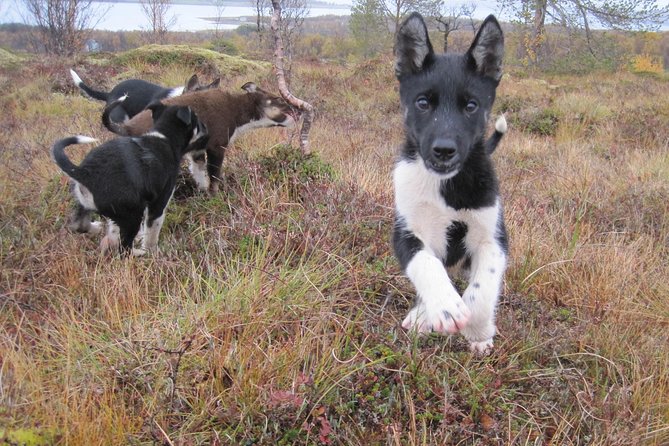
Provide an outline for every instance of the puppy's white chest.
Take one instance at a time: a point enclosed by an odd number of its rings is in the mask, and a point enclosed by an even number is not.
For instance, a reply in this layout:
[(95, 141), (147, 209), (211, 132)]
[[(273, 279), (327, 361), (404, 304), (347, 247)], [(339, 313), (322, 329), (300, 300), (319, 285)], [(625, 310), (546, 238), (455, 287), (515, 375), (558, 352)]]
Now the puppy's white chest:
[(445, 254), (447, 229), (457, 218), (457, 211), (447, 205), (440, 193), (441, 178), (427, 171), (420, 161), (408, 161), (402, 160), (396, 166), (394, 172), (395, 202), (398, 216), (404, 220), (407, 229), (411, 231), (422, 241), (425, 246), (437, 256), (442, 258)]

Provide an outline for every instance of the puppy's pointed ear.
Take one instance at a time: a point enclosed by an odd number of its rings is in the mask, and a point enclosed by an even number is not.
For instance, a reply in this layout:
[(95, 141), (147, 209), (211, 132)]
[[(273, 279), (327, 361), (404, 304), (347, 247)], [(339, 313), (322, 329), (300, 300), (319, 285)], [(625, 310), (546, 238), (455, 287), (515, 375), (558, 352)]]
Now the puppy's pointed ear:
[(156, 121), (164, 111), (166, 108), (166, 106), (160, 102), (156, 101), (151, 103), (147, 106), (147, 109), (151, 110), (152, 114), (152, 117), (153, 121)]
[(476, 72), (499, 81), (502, 75), (502, 65), (504, 54), (504, 40), (502, 30), (497, 20), (493, 15), (489, 15), (484, 21), (479, 29), (473, 42), (467, 53), (469, 59)]
[(398, 78), (405, 75), (414, 74), (422, 70), (426, 63), (430, 62), (434, 54), (433, 48), (429, 39), (427, 28), (422, 16), (418, 13), (414, 12), (403, 22), (398, 31), (394, 49), (395, 59), (395, 73)]
[(177, 118), (187, 125), (191, 125), (192, 116), (192, 112), (190, 108), (191, 107), (179, 107), (176, 114)]
[(257, 90), (257, 86), (255, 83), (251, 82), (246, 82), (241, 88), (246, 91), (250, 93), (252, 93), (256, 91)]
[(199, 79), (197, 74), (193, 74), (190, 79), (187, 81), (186, 86), (184, 91), (187, 92), (195, 91), (199, 86)]

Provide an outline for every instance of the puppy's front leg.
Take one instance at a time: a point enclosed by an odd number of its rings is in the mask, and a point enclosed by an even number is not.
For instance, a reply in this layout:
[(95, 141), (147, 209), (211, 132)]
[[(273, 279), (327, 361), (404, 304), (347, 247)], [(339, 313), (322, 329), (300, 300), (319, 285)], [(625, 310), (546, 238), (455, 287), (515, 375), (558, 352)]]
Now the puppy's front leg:
[(416, 304), (403, 321), (402, 326), (406, 329), (413, 329), (421, 333), (432, 331), (454, 333), (464, 328), (468, 323), (470, 316), (470, 310), (459, 295), (450, 280), (441, 260), (434, 255), (412, 232), (402, 227), (401, 223), (396, 225), (393, 239), (395, 251), (403, 269), (415, 287), (417, 292)]
[(210, 181), (207, 170), (205, 152), (203, 151), (198, 151), (187, 154), (189, 166), (189, 170), (193, 179), (196, 183), (199, 191), (206, 192), (210, 186)]
[(493, 346), (493, 337), (496, 331), (495, 320), (495, 312), (502, 284), (503, 277), (506, 266), (506, 254), (495, 240), (479, 244), (473, 251), (469, 284), (463, 295), (464, 300), (471, 310), (470, 324), (461, 332), (469, 342), (471, 351), (481, 354), (488, 354)]

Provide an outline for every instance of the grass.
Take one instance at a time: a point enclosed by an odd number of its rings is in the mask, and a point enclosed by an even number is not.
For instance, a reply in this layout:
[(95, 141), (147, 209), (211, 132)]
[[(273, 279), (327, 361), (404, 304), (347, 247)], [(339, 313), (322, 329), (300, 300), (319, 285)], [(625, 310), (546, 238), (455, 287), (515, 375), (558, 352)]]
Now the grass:
[[(353, 66), (301, 62), (293, 75), (294, 91), (318, 107), (311, 142), (316, 155), (305, 160), (277, 129), (258, 130), (241, 138), (225, 157), (223, 191), (214, 197), (194, 194), (187, 178), (181, 181), (161, 235), (159, 256), (125, 259), (100, 257), (97, 239), (67, 232), (64, 222), (71, 204), (66, 180), (49, 158), (49, 147), (58, 137), (82, 133), (104, 140), (111, 137), (98, 122), (101, 104), (84, 98), (68, 84), (68, 60), (28, 61), (7, 73), (1, 114), (0, 213), (0, 444), (156, 444), (177, 445), (232, 444), (374, 444), (405, 445), (460, 444), (663, 445), (669, 441), (669, 356), (667, 348), (669, 253), (669, 130), (660, 122), (669, 106), (669, 85), (661, 78), (626, 74), (539, 78), (510, 75), (501, 82), (497, 106), (514, 123), (494, 157), (500, 174), (511, 243), (511, 260), (498, 313), (499, 334), (494, 354), (483, 359), (471, 356), (462, 337), (415, 337), (399, 327), (415, 292), (400, 272), (389, 245), (392, 217), (391, 169), (402, 129), (391, 59), (384, 57)], [(160, 67), (137, 60), (116, 67), (81, 59), (76, 67), (101, 83), (128, 73), (171, 84), (191, 76), (193, 65)], [(522, 123), (529, 106), (559, 115), (551, 133), (538, 133)], [(229, 89), (254, 79), (273, 91), (266, 73), (255, 79), (241, 72), (227, 78)], [(76, 147), (69, 152), (79, 160), (88, 148)]]

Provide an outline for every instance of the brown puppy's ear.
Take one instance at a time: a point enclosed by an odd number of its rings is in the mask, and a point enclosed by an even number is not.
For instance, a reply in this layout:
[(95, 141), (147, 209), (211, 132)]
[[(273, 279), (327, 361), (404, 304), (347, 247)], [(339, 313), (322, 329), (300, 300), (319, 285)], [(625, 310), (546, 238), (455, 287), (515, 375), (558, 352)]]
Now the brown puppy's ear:
[(176, 114), (177, 118), (187, 125), (191, 125), (192, 116), (192, 112), (190, 108), (191, 107), (179, 107)]
[(250, 93), (257, 91), (257, 85), (253, 82), (246, 82), (241, 88), (246, 91)]
[(467, 54), (471, 64), (477, 72), (484, 76), (492, 78), (498, 82), (502, 76), (502, 63), (504, 55), (504, 40), (502, 30), (497, 20), (493, 15), (489, 15), (481, 25)]
[(184, 92), (187, 92), (196, 91), (200, 85), (199, 83), (199, 79), (197, 75), (198, 74), (195, 74), (191, 76), (191, 77), (187, 82), (185, 87)]
[(154, 122), (157, 120), (167, 107), (162, 103), (159, 101), (155, 101), (148, 105), (147, 109), (151, 110), (152, 114), (152, 118)]

